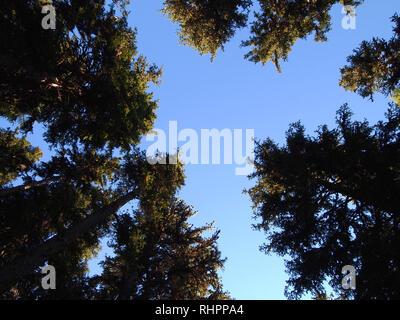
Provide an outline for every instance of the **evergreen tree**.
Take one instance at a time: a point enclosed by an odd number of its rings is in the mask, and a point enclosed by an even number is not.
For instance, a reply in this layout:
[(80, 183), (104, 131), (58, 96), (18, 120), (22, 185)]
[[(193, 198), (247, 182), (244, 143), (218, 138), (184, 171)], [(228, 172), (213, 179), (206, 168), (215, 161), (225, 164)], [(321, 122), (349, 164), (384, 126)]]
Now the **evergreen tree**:
[[(354, 0), (258, 0), (258, 10), (254, 14), (254, 20), (251, 24), (250, 38), (242, 43), (243, 46), (251, 48), (245, 57), (251, 61), (264, 64), (271, 60), (280, 72), (280, 60), (286, 61), (293, 45), (300, 39), (304, 39), (314, 33), (314, 41), (325, 41), (327, 38), (326, 34), (331, 29), (331, 22), (330, 10), (335, 3), (357, 6), (363, 2)], [(234, 1), (224, 0), (166, 0), (162, 11), (174, 22), (179, 23), (179, 36), (182, 43), (193, 47), (202, 54), (210, 53), (213, 59), (218, 49), (223, 49), (225, 43), (229, 41), (237, 29), (247, 26), (248, 14), (254, 1), (246, 0), (238, 0)]]
[[(154, 201), (167, 201), (184, 182), (182, 164), (150, 165), (145, 155), (136, 148), (141, 136), (152, 128), (157, 105), (148, 89), (151, 83), (157, 83), (161, 72), (157, 67), (148, 65), (144, 57), (138, 56), (136, 45), (136, 32), (127, 25), (126, 1), (113, 1), (108, 9), (104, 1), (54, 1), (57, 20), (56, 29), (42, 29), (41, 22), (43, 15), (40, 10), (48, 1), (27, 1), (17, 0), (0, 7), (0, 39), (3, 44), (0, 59), (0, 115), (19, 126), (19, 130), (0, 129), (0, 297), (4, 299), (80, 299), (99, 298), (98, 280), (88, 277), (87, 262), (100, 250), (100, 238), (107, 236), (120, 237), (119, 233), (125, 230), (115, 228), (120, 208), (132, 201), (141, 199), (144, 194)], [(48, 162), (39, 162), (41, 151), (28, 143), (25, 135), (33, 130), (35, 121), (45, 128), (45, 139), (55, 153)], [(46, 264), (53, 265), (57, 272), (57, 290), (43, 290), (40, 285), (41, 268)], [(212, 287), (215, 279), (211, 276), (201, 284)], [(212, 243), (209, 250), (217, 250)]]
[(202, 233), (210, 229), (211, 225), (200, 228), (194, 228), (187, 220), (195, 214), (193, 210), (182, 201), (176, 198), (176, 193), (184, 183), (184, 178), (181, 164), (170, 166), (161, 165), (151, 166), (146, 162), (135, 167), (134, 171), (141, 170), (144, 183), (139, 183), (137, 209), (133, 210), (131, 214), (126, 213), (118, 217), (113, 224), (113, 235), (111, 245), (114, 251), (114, 257), (108, 257), (102, 262), (103, 268), (103, 274), (93, 279), (100, 288), (96, 298), (109, 299), (202, 299), (208, 298), (219, 299), (227, 298), (226, 293), (222, 292), (222, 288), (217, 272), (222, 267), (224, 262), (216, 245), (218, 237), (218, 232), (207, 238), (202, 237)]
[(111, 8), (107, 9), (104, 0), (83, 1), (55, 1), (53, 5), (56, 13), (56, 30), (43, 29), (41, 23), (44, 16), (41, 12), (43, 2), (35, 0), (28, 1), (16, 0), (1, 6), (0, 39), (3, 44), (0, 59), (0, 115), (12, 121), (19, 120), (25, 133), (31, 131), (35, 121), (46, 126), (46, 141), (54, 145), (74, 144), (78, 142), (92, 148), (119, 147), (126, 149), (139, 141), (140, 136), (150, 130), (155, 116), (156, 102), (147, 91), (149, 83), (158, 82), (161, 71), (154, 66), (150, 66), (142, 56), (138, 56), (136, 45), (136, 32), (127, 25), (127, 12), (123, 10), (123, 16), (117, 16), (115, 7), (120, 1), (113, 1)]
[(347, 90), (356, 92), (363, 97), (368, 97), (372, 99), (375, 93), (380, 93), (392, 96), (396, 103), (399, 104), (400, 62), (400, 17), (396, 14), (392, 17), (392, 21), (395, 25), (393, 29), (394, 34), (392, 38), (388, 41), (378, 38), (373, 38), (372, 41), (363, 41), (359, 48), (355, 49), (352, 55), (347, 58), (349, 65), (341, 69), (342, 78), (340, 84)]
[(232, 38), (236, 30), (245, 26), (247, 19), (248, 8), (251, 4), (251, 0), (216, 0), (212, 1), (204, 0), (165, 0), (162, 12), (167, 15), (175, 23), (179, 23), (180, 28), (179, 35), (180, 41), (186, 45), (191, 46), (202, 54), (210, 53), (213, 59), (216, 55), (218, 49), (223, 49), (224, 45)]
[(202, 233), (210, 229), (212, 225), (200, 228), (194, 228), (187, 220), (195, 214), (191, 208), (172, 194), (166, 199), (159, 200), (160, 193), (151, 191), (149, 195), (140, 195), (139, 208), (132, 213), (119, 216), (113, 225), (114, 233), (112, 244), (115, 256), (107, 258), (102, 264), (104, 268), (101, 276), (97, 278), (101, 288), (100, 293), (101, 298), (114, 299), (179, 299), (224, 299), (228, 297), (221, 289), (221, 285), (217, 271), (223, 267), (224, 260), (220, 258), (220, 253), (217, 247), (218, 232), (207, 238), (202, 237)]
[(41, 150), (38, 148), (33, 148), (27, 140), (26, 137), (20, 138), (18, 136), (18, 130), (13, 131), (9, 129), (0, 129), (0, 152), (1, 156), (0, 161), (0, 186), (7, 184), (18, 178), (22, 177), (31, 170), (35, 162), (39, 160), (42, 156)]
[[(338, 111), (337, 128), (330, 130), (324, 125), (317, 132), (315, 137), (306, 136), (304, 127), (297, 123), (292, 125), (287, 134), (286, 145), (281, 147), (269, 139), (257, 146), (255, 166), (256, 170), (252, 177), (257, 179), (256, 186), (248, 191), (254, 204), (255, 217), (262, 219), (254, 227), (267, 233), (267, 241), (262, 248), (267, 254), (273, 252), (290, 258), (285, 263), (290, 276), (285, 293), (290, 298), (300, 298), (305, 292), (310, 292), (315, 296), (321, 296), (324, 292), (323, 284), (326, 279), (336, 292), (343, 297), (359, 299), (399, 299), (400, 237), (400, 214), (399, 210), (400, 174), (400, 109), (396, 106), (391, 106), (387, 113), (387, 119), (372, 126), (366, 121), (360, 122), (351, 120), (351, 111), (345, 106)], [(357, 271), (356, 291), (346, 291), (341, 288), (342, 268), (346, 265), (353, 265)]]

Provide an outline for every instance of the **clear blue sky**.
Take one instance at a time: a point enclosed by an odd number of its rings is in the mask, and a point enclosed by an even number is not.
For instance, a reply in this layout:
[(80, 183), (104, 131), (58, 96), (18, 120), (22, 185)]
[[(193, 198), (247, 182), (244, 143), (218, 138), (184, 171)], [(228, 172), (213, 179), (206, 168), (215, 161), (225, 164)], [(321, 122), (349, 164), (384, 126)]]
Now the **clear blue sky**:
[[(132, 1), (130, 24), (138, 28), (138, 48), (150, 61), (163, 66), (164, 73), (161, 86), (155, 89), (156, 97), (161, 100), (155, 127), (168, 132), (168, 121), (178, 120), (178, 129), (191, 128), (196, 130), (217, 128), (221, 130), (227, 128), (255, 129), (256, 138), (263, 139), (270, 137), (280, 143), (284, 143), (285, 133), (290, 123), (301, 120), (310, 134), (321, 124), (334, 125), (335, 111), (347, 101), (358, 119), (366, 118), (372, 122), (383, 118), (387, 99), (379, 97), (372, 103), (344, 90), (338, 86), (340, 68), (345, 65), (347, 56), (364, 40), (377, 36), (387, 38), (392, 35), (392, 25), (389, 18), (400, 8), (399, 0), (368, 0), (357, 9), (357, 21), (356, 30), (343, 30), (341, 23), (343, 16), (340, 5), (333, 7), (333, 28), (326, 43), (316, 43), (311, 39), (297, 42), (289, 56), (289, 62), (283, 64), (282, 73), (278, 74), (271, 63), (263, 67), (242, 59), (247, 49), (238, 47), (248, 34), (246, 28), (238, 33), (211, 64), (209, 56), (201, 56), (193, 50), (178, 44), (177, 27), (157, 11), (161, 8), (161, 1)], [(186, 167), (186, 184), (181, 193), (181, 197), (194, 206), (199, 212), (194, 221), (197, 225), (214, 220), (221, 233), (219, 244), (222, 255), (228, 258), (225, 269), (221, 274), (225, 288), (235, 299), (285, 299), (283, 293), (287, 277), (282, 257), (268, 256), (258, 250), (264, 239), (264, 234), (251, 228), (253, 214), (248, 196), (242, 194), (242, 190), (251, 186), (255, 182), (234, 174), (235, 165), (190, 165)]]
[[(340, 67), (345, 65), (347, 56), (364, 40), (368, 40), (375, 36), (389, 38), (393, 32), (390, 18), (400, 7), (399, 0), (368, 0), (357, 9), (357, 21), (356, 30), (344, 30), (341, 25), (342, 15), (340, 5), (333, 7), (333, 30), (328, 34), (329, 40), (325, 43), (316, 43), (311, 39), (297, 42), (289, 56), (289, 62), (282, 64), (282, 74), (277, 73), (272, 63), (264, 66), (254, 64), (243, 59), (246, 49), (238, 47), (248, 34), (247, 29), (241, 30), (211, 64), (209, 56), (201, 56), (193, 50), (178, 44), (177, 27), (159, 12), (163, 2), (157, 0), (133, 1), (129, 7), (131, 11), (129, 24), (138, 28), (138, 49), (149, 61), (163, 67), (164, 73), (161, 86), (154, 88), (156, 97), (160, 100), (155, 127), (168, 132), (168, 121), (178, 120), (178, 130), (192, 128), (200, 134), (200, 129), (254, 129), (256, 138), (263, 139), (269, 137), (280, 143), (284, 143), (285, 133), (290, 123), (301, 120), (310, 135), (322, 124), (334, 125), (335, 111), (347, 101), (358, 119), (365, 118), (373, 122), (383, 118), (387, 99), (378, 96), (374, 103), (364, 100), (355, 94), (346, 92), (338, 85)], [(222, 255), (228, 259), (221, 275), (225, 289), (236, 299), (285, 299), (283, 293), (287, 277), (282, 257), (268, 256), (258, 250), (264, 239), (263, 233), (251, 229), (253, 214), (248, 196), (241, 192), (255, 183), (244, 176), (235, 176), (235, 165), (190, 165), (186, 167), (186, 184), (179, 196), (200, 212), (192, 221), (197, 225), (213, 221), (221, 233), (219, 244)], [(38, 131), (30, 140), (47, 152)], [(90, 267), (94, 273), (99, 271), (93, 262)]]

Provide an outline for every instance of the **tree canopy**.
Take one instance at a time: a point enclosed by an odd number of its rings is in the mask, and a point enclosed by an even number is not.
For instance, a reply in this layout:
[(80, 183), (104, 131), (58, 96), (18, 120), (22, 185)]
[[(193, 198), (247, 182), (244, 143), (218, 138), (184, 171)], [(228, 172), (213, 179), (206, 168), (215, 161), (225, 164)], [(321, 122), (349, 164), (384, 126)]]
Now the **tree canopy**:
[(352, 55), (347, 58), (349, 65), (341, 69), (341, 77), (340, 85), (347, 90), (356, 92), (363, 97), (368, 97), (372, 99), (374, 94), (381, 93), (387, 96), (390, 95), (399, 105), (400, 61), (400, 17), (396, 14), (392, 17), (392, 21), (395, 25), (393, 29), (394, 34), (392, 38), (388, 41), (378, 38), (374, 38), (370, 41), (363, 41), (359, 48), (355, 49)]
[(126, 149), (139, 141), (139, 137), (149, 131), (155, 118), (156, 102), (147, 91), (149, 83), (159, 81), (160, 71), (156, 66), (149, 66), (144, 57), (138, 55), (136, 44), (136, 32), (129, 27), (125, 16), (117, 16), (114, 6), (120, 2), (115, 1), (109, 10), (102, 0), (81, 2), (57, 1), (53, 4), (57, 13), (57, 28), (53, 30), (44, 30), (39, 22), (43, 19), (40, 0), (22, 1), (18, 0), (1, 7), (0, 38), (3, 44), (0, 59), (0, 86), (1, 90), (0, 115), (12, 121), (19, 120), (21, 129), (30, 132), (35, 121), (46, 126), (46, 141), (54, 145), (79, 142), (92, 148), (117, 147)]
[[(353, 121), (351, 111), (347, 105), (341, 107), (337, 114), (337, 128), (330, 129), (325, 125), (321, 126), (313, 137), (305, 134), (305, 129), (300, 122), (291, 125), (286, 136), (286, 145), (280, 146), (269, 139), (258, 143), (255, 163), (256, 171), (251, 177), (256, 179), (256, 185), (248, 191), (254, 206), (255, 218), (260, 219), (254, 228), (265, 231), (268, 241), (260, 248), (267, 253), (275, 253), (286, 257), (286, 266), (289, 277), (285, 292), (288, 298), (299, 298), (309, 292), (317, 299), (330, 299), (325, 290), (326, 280), (340, 298), (371, 299), (399, 299), (399, 276), (400, 258), (398, 249), (400, 238), (400, 217), (398, 195), (400, 191), (399, 176), (400, 145), (399, 52), (399, 35), (400, 19), (396, 13), (392, 18), (394, 35), (390, 40), (375, 38), (371, 41), (365, 41), (348, 58), (349, 65), (341, 69), (342, 78), (340, 85), (365, 97), (373, 98), (374, 94), (379, 93), (389, 96), (394, 100), (386, 114), (386, 119), (372, 126), (366, 121)], [(355, 291), (347, 291), (342, 288), (342, 268), (346, 265), (353, 265), (357, 271), (357, 285)]]
[[(136, 46), (136, 31), (128, 27), (125, 1), (113, 1), (108, 7), (103, 0), (82, 2), (58, 1), (54, 3), (57, 14), (57, 27), (53, 31), (41, 28), (42, 6), (48, 2), (18, 0), (0, 8), (0, 39), (3, 44), (0, 56), (0, 115), (18, 129), (0, 129), (0, 298), (5, 299), (118, 299), (166, 297), (181, 299), (227, 298), (222, 289), (218, 273), (224, 262), (217, 247), (218, 232), (208, 238), (201, 234), (208, 228), (193, 228), (187, 221), (195, 212), (175, 196), (185, 180), (182, 163), (170, 163), (168, 154), (166, 165), (151, 165), (144, 153), (137, 148), (140, 138), (152, 128), (157, 104), (149, 89), (150, 83), (159, 83), (160, 69), (147, 63), (145, 58), (139, 55)], [(103, 262), (104, 272), (99, 276), (88, 275), (88, 261), (100, 251), (100, 240), (111, 236), (114, 255)], [(35, 129), (35, 124), (43, 125), (45, 140), (53, 150), (49, 161), (40, 161), (43, 153), (28, 142), (27, 134)], [(57, 290), (44, 290), (40, 285), (41, 269), (45, 264), (53, 265), (57, 272)], [(139, 206), (130, 212), (121, 213), (121, 208), (129, 204)], [(119, 287), (121, 279), (128, 281)], [(116, 267), (124, 265), (117, 273)]]
[[(189, 221), (197, 212), (177, 195), (185, 180), (183, 166), (174, 155), (162, 155), (166, 161), (152, 161), (137, 146), (142, 136), (152, 129), (158, 105), (150, 89), (152, 85), (160, 83), (161, 69), (147, 62), (136, 46), (137, 31), (129, 26), (126, 0), (56, 1), (57, 28), (45, 31), (39, 22), (43, 19), (42, 9), (49, 1), (15, 0), (0, 8), (0, 116), (10, 123), (10, 128), (0, 128), (0, 299), (230, 299), (229, 294), (223, 290), (219, 272), (226, 262), (218, 248), (219, 230), (212, 232), (213, 223), (195, 228)], [(260, 249), (285, 257), (289, 278), (285, 292), (287, 298), (299, 298), (310, 292), (315, 299), (332, 299), (323, 286), (326, 280), (341, 298), (370, 299), (399, 299), (400, 235), (400, 98), (399, 43), (400, 19), (397, 14), (392, 17), (394, 36), (388, 40), (376, 38), (362, 43), (348, 59), (349, 65), (342, 69), (341, 86), (370, 99), (378, 92), (393, 98), (384, 120), (372, 125), (367, 121), (354, 121), (349, 107), (345, 105), (338, 110), (335, 129), (322, 124), (313, 136), (308, 135), (300, 122), (291, 125), (286, 135), (286, 145), (280, 146), (269, 138), (257, 144), (254, 175), (256, 185), (248, 191), (254, 206), (256, 229), (266, 231), (267, 242)], [(337, 4), (359, 6), (363, 1), (352, 0), (232, 0), (164, 0), (162, 12), (179, 25), (179, 38), (182, 43), (214, 58), (239, 29), (250, 24), (250, 37), (241, 44), (249, 49), (245, 57), (256, 63), (273, 62), (278, 70), (298, 40), (313, 36), (316, 41), (325, 41), (331, 25), (330, 9)], [(28, 141), (27, 135), (35, 130), (37, 124), (44, 128), (44, 139), (52, 150), (49, 161), (41, 161), (44, 153)], [(112, 252), (101, 263), (101, 274), (89, 275), (88, 261), (99, 253), (102, 239), (107, 239)], [(57, 290), (45, 290), (40, 286), (41, 266), (54, 265), (57, 271)], [(343, 291), (341, 267), (352, 264), (357, 269), (357, 288), (353, 291)]]
[[(351, 112), (346, 105), (338, 111), (336, 128), (330, 130), (327, 126), (321, 126), (314, 137), (305, 134), (305, 128), (299, 123), (293, 124), (287, 133), (286, 145), (280, 147), (269, 139), (259, 144), (256, 151), (256, 171), (252, 177), (257, 179), (256, 186), (248, 191), (254, 204), (255, 217), (262, 220), (254, 226), (266, 232), (267, 241), (261, 249), (268, 253), (275, 253), (287, 257), (286, 268), (290, 276), (285, 293), (290, 298), (299, 298), (308, 291), (319, 297), (325, 291), (324, 280), (328, 282), (340, 296), (361, 299), (399, 299), (399, 278), (400, 257), (399, 253), (400, 237), (399, 193), (400, 189), (400, 138), (400, 109), (396, 106), (390, 107), (386, 115), (387, 119), (371, 126), (367, 121), (351, 121)], [(355, 291), (344, 291), (341, 286), (341, 268), (346, 265), (353, 265), (357, 271), (357, 287)]]
[(218, 49), (223, 48), (225, 43), (229, 41), (235, 33), (236, 29), (244, 27), (248, 17), (246, 11), (251, 4), (251, 0), (223, 0), (211, 1), (203, 0), (199, 1), (185, 0), (165, 0), (162, 12), (167, 15), (175, 23), (179, 23), (180, 27), (179, 38), (182, 43), (191, 46), (202, 54), (210, 53), (214, 59)]
[(140, 299), (144, 300), (161, 299), (179, 300), (188, 299), (226, 299), (230, 297), (223, 291), (218, 272), (223, 266), (224, 261), (221, 257), (216, 245), (219, 231), (207, 238), (202, 237), (202, 233), (209, 230), (212, 225), (200, 228), (195, 228), (188, 223), (188, 219), (195, 214), (190, 206), (186, 205), (183, 201), (175, 198), (165, 206), (160, 207), (152, 195), (150, 204), (147, 199), (133, 215), (125, 214), (118, 217), (113, 226), (114, 230), (112, 245), (115, 256), (106, 258), (103, 264), (103, 275), (93, 280), (98, 281), (101, 288), (99, 294), (100, 298), (115, 299)]
[[(264, 64), (270, 61), (274, 63), (278, 71), (280, 71), (280, 61), (286, 61), (293, 45), (300, 39), (304, 39), (314, 34), (314, 40), (319, 42), (326, 41), (328, 32), (331, 28), (331, 19), (330, 10), (334, 4), (338, 4), (358, 6), (364, 1), (350, 0), (258, 0), (253, 19), (250, 24), (250, 38), (242, 42), (242, 46), (249, 48), (249, 52), (244, 56), (251, 61)], [(225, 44), (231, 39), (237, 29), (245, 27), (250, 20), (249, 13), (256, 1), (246, 0), (238, 0), (234, 1), (224, 0), (165, 0), (162, 12), (167, 15), (171, 20), (179, 25), (179, 37), (181, 42), (194, 48), (202, 54), (210, 53), (213, 59), (218, 49), (223, 49)]]

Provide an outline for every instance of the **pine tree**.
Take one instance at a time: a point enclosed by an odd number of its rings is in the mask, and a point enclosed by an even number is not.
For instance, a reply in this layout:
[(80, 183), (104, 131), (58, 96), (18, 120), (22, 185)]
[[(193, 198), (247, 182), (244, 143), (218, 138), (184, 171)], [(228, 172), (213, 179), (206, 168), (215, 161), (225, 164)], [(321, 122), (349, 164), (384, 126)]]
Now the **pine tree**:
[(101, 0), (81, 2), (75, 1), (54, 1), (57, 21), (55, 30), (46, 30), (42, 28), (41, 22), (44, 16), (41, 12), (42, 7), (40, 1), (33, 0), (29, 1), (17, 0), (8, 3), (1, 8), (0, 39), (3, 44), (0, 59), (0, 115), (12, 121), (19, 120), (21, 129), (25, 132), (30, 132), (35, 121), (46, 126), (46, 140), (53, 145), (59, 145), (81, 143), (85, 146), (100, 149), (106, 146), (110, 148), (120, 147), (126, 149), (139, 141), (140, 136), (151, 129), (157, 105), (148, 91), (148, 84), (159, 81), (160, 71), (156, 66), (149, 66), (144, 57), (138, 55), (136, 44), (136, 32), (128, 26), (126, 11), (121, 17), (117, 15), (115, 7), (121, 1), (114, 1), (110, 9), (106, 8), (105, 1)]
[[(317, 297), (324, 292), (324, 281), (328, 281), (337, 294), (345, 298), (366, 299), (399, 299), (400, 237), (400, 204), (398, 195), (400, 191), (400, 126), (400, 109), (392, 104), (387, 113), (387, 119), (371, 126), (367, 121), (360, 122), (351, 120), (351, 113), (347, 105), (338, 110), (337, 127), (331, 130), (324, 126), (320, 127), (315, 137), (308, 136), (300, 123), (293, 124), (287, 133), (286, 145), (280, 147), (269, 139), (258, 145), (256, 153), (256, 171), (252, 177), (257, 179), (256, 186), (249, 190), (256, 216), (262, 220), (254, 226), (267, 233), (267, 241), (262, 248), (267, 254), (273, 252), (290, 258), (285, 262), (289, 277), (285, 293), (290, 298), (299, 298), (305, 293), (310, 292)], [(346, 291), (341, 288), (342, 268), (346, 265), (352, 265), (357, 269), (356, 291)]]
[[(286, 61), (293, 45), (300, 39), (304, 39), (313, 34), (315, 41), (325, 41), (327, 38), (326, 34), (331, 29), (331, 19), (330, 10), (334, 4), (339, 4), (357, 6), (363, 2), (354, 0), (258, 0), (258, 9), (254, 13), (254, 20), (251, 24), (250, 38), (242, 42), (242, 46), (251, 48), (245, 57), (251, 61), (264, 64), (270, 61), (274, 63), (278, 71), (280, 71), (280, 61)], [(225, 44), (232, 38), (236, 30), (247, 25), (249, 13), (252, 7), (253, 1), (247, 0), (238, 0), (234, 1), (224, 0), (216, 0), (212, 1), (204, 0), (199, 1), (189, 0), (166, 0), (162, 12), (170, 18), (172, 22), (179, 24), (179, 36), (182, 43), (191, 46), (202, 54), (210, 53), (213, 59), (218, 49), (223, 49)]]
[(173, 197), (166, 203), (156, 201), (155, 192), (149, 197), (140, 199), (139, 209), (130, 214), (125, 214), (118, 217), (114, 224), (114, 233), (112, 245), (115, 256), (107, 258), (103, 263), (103, 274), (96, 279), (100, 286), (100, 297), (110, 299), (139, 299), (143, 300), (164, 299), (176, 300), (191, 299), (225, 299), (229, 296), (220, 290), (222, 286), (217, 271), (223, 267), (224, 262), (217, 247), (218, 231), (208, 238), (202, 237), (202, 233), (209, 230), (213, 225), (195, 229), (187, 220), (195, 214), (190, 206)]
[[(113, 1), (108, 8), (103, 0), (82, 2), (74, 1), (58, 1), (53, 3), (57, 16), (56, 30), (42, 29), (42, 7), (47, 1), (26, 1), (18, 0), (0, 8), (0, 39), (3, 44), (0, 60), (0, 115), (18, 126), (18, 130), (0, 129), (0, 297), (4, 299), (87, 299), (100, 297), (95, 279), (88, 277), (88, 261), (100, 250), (100, 239), (111, 235), (119, 237), (115, 227), (119, 211), (125, 205), (146, 195), (150, 201), (167, 202), (184, 180), (182, 164), (151, 165), (145, 155), (136, 146), (142, 136), (152, 128), (157, 104), (149, 90), (149, 84), (159, 82), (160, 70), (148, 64), (144, 57), (138, 56), (136, 45), (136, 31), (129, 27), (127, 21), (126, 1)], [(41, 124), (45, 130), (44, 138), (54, 152), (49, 161), (39, 162), (42, 155), (40, 150), (31, 146), (25, 136), (34, 129), (34, 123)], [(57, 290), (43, 290), (40, 285), (41, 268), (46, 264), (54, 265), (57, 271)], [(207, 285), (213, 286), (212, 276)]]
[(42, 156), (42, 151), (38, 148), (33, 148), (24, 136), (23, 138), (18, 137), (18, 130), (0, 129), (0, 152), (1, 156), (0, 161), (0, 186), (6, 185), (16, 179), (22, 177), (31, 170), (35, 162), (39, 160)]
[(217, 50), (224, 47), (224, 44), (228, 42), (233, 36), (236, 30), (245, 26), (248, 16), (248, 8), (251, 4), (251, 0), (216, 0), (212, 1), (204, 0), (165, 0), (162, 12), (169, 17), (172, 22), (179, 23), (180, 28), (179, 35), (180, 41), (184, 44), (192, 47), (203, 55), (210, 52), (212, 59), (216, 57)]
[[(223, 291), (217, 271), (223, 267), (224, 262), (217, 247), (218, 231), (206, 239), (202, 234), (213, 226), (194, 228), (187, 220), (194, 215), (193, 208), (176, 198), (176, 193), (184, 184), (182, 166), (179, 162), (175, 165), (162, 165), (150, 166), (147, 162), (135, 167), (133, 171), (141, 170), (142, 174), (135, 173), (143, 178), (143, 183), (139, 183), (137, 208), (128, 213), (118, 216), (113, 225), (111, 246), (115, 254), (102, 262), (103, 272), (101, 276), (92, 279), (100, 289), (94, 297), (104, 299), (139, 299), (143, 300), (154, 299), (225, 299), (229, 296)], [(171, 158), (167, 157), (167, 164)]]
[(387, 96), (392, 96), (396, 103), (399, 104), (400, 62), (400, 17), (396, 14), (392, 17), (392, 21), (395, 25), (393, 29), (394, 34), (392, 38), (388, 41), (378, 38), (373, 38), (372, 41), (363, 41), (359, 48), (355, 49), (352, 55), (347, 58), (349, 65), (341, 69), (341, 77), (340, 85), (347, 90), (356, 92), (363, 97), (368, 97), (372, 99), (375, 93), (381, 93)]

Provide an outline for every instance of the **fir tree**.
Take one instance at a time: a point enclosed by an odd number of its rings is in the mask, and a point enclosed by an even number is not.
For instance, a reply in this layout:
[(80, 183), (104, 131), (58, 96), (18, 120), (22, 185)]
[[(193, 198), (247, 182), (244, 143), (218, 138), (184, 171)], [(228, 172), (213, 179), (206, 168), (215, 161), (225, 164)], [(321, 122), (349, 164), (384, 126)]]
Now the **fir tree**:
[[(304, 39), (314, 34), (314, 40), (319, 42), (327, 40), (327, 34), (331, 27), (331, 20), (330, 9), (336, 4), (357, 6), (363, 2), (354, 0), (258, 0), (258, 5), (254, 15), (254, 19), (251, 23), (250, 38), (242, 42), (242, 46), (250, 48), (245, 57), (251, 61), (264, 64), (270, 61), (274, 63), (278, 71), (280, 71), (280, 61), (286, 61), (293, 45), (300, 39)], [(179, 24), (179, 35), (181, 42), (194, 48), (202, 54), (210, 53), (213, 59), (218, 49), (223, 49), (225, 44), (232, 38), (236, 30), (246, 26), (249, 19), (249, 12), (252, 8), (253, 1), (247, 0), (238, 0), (234, 1), (224, 0), (166, 0), (162, 12), (170, 18), (172, 22)]]
[[(267, 233), (267, 241), (262, 248), (267, 254), (273, 252), (287, 257), (286, 266), (290, 278), (287, 283), (286, 294), (289, 298), (299, 298), (308, 291), (317, 297), (324, 292), (323, 282), (327, 280), (339, 296), (358, 299), (399, 299), (399, 278), (400, 257), (398, 248), (400, 244), (400, 205), (398, 195), (400, 191), (400, 139), (400, 109), (394, 105), (387, 111), (387, 119), (371, 126), (367, 121), (360, 122), (351, 120), (351, 111), (345, 106), (338, 111), (336, 128), (330, 130), (325, 126), (320, 127), (315, 137), (306, 136), (304, 127), (299, 123), (293, 124), (287, 133), (286, 145), (280, 147), (269, 139), (258, 145), (256, 153), (256, 171), (252, 177), (257, 179), (256, 186), (249, 190), (255, 211), (255, 217), (262, 220), (254, 226)], [(346, 291), (341, 288), (342, 267), (346, 265), (353, 265), (357, 271), (357, 282), (356, 291)]]
[(341, 69), (341, 77), (340, 85), (347, 90), (356, 92), (363, 97), (369, 97), (372, 101), (374, 93), (381, 93), (387, 96), (391, 96), (396, 103), (399, 104), (400, 62), (400, 17), (396, 14), (392, 17), (392, 21), (395, 25), (393, 29), (394, 34), (392, 38), (388, 41), (378, 38), (374, 38), (370, 41), (365, 41), (361, 43), (360, 47), (354, 50), (353, 54), (347, 58), (349, 65)]

